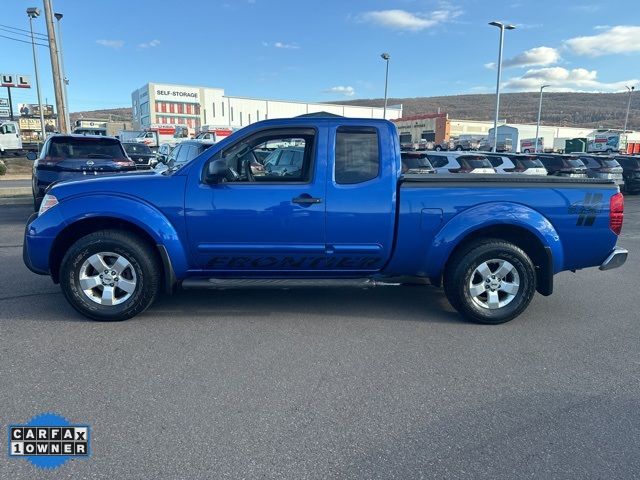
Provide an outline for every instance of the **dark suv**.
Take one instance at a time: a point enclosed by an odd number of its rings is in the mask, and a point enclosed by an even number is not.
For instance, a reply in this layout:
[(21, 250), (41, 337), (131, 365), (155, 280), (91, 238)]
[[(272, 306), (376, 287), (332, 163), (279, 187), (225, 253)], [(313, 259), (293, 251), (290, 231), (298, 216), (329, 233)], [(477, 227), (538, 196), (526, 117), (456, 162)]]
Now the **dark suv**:
[(145, 169), (152, 168), (156, 162), (156, 156), (150, 148), (150, 147), (142, 143), (136, 142), (123, 142), (122, 144), (128, 156), (135, 162), (136, 168), (141, 169)]
[(111, 137), (100, 136), (70, 135), (54, 134), (45, 141), (39, 157), (33, 151), (26, 157), (34, 161), (32, 179), (32, 187), (35, 210), (38, 210), (47, 189), (53, 183), (65, 180), (78, 180), (88, 175), (111, 174), (136, 170), (135, 162), (128, 158), (119, 140)]
[(578, 157), (570, 155), (552, 155), (540, 154), (536, 156), (542, 163), (547, 170), (548, 175), (577, 178), (587, 178), (587, 168), (583, 162)]
[(616, 159), (608, 156), (594, 155), (580, 155), (580, 158), (588, 169), (588, 176), (592, 178), (607, 179), (613, 180), (616, 184), (621, 185), (623, 184), (623, 169)]
[(632, 194), (636, 194), (640, 193), (640, 156), (621, 156), (614, 157), (619, 162), (623, 169), (624, 189), (625, 193)]

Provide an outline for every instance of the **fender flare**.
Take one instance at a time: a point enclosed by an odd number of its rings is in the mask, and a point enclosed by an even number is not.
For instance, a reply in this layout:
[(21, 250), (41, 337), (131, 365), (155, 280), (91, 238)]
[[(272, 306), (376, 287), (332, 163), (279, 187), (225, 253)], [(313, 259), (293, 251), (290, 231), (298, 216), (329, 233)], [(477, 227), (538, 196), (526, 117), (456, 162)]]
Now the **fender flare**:
[[(103, 218), (123, 221), (134, 225), (146, 233), (155, 243), (157, 247), (163, 247), (166, 251), (176, 277), (183, 278), (189, 266), (187, 255), (177, 231), (164, 214), (153, 206), (137, 198), (111, 194), (92, 193), (63, 199), (57, 207), (65, 221), (65, 229), (76, 223), (86, 220)], [(100, 206), (96, 210), (95, 205)]]
[(525, 229), (536, 237), (544, 248), (548, 248), (552, 256), (553, 274), (557, 273), (563, 269), (564, 261), (564, 252), (560, 237), (550, 221), (538, 211), (524, 205), (510, 202), (489, 202), (465, 210), (454, 217), (442, 228), (434, 238), (427, 254), (428, 276), (432, 278), (438, 278), (442, 275), (447, 262), (455, 248), (471, 234), (477, 231), (490, 227), (500, 226), (513, 227)]

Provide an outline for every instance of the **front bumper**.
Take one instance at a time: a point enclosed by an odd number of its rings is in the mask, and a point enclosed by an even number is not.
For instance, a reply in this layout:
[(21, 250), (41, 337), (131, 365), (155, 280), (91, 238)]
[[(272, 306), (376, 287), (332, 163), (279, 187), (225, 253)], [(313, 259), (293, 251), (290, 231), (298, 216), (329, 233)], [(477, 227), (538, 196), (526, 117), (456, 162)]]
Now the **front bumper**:
[(50, 275), (49, 260), (50, 254), (55, 238), (55, 233), (50, 227), (53, 225), (59, 226), (61, 224), (59, 214), (56, 209), (52, 209), (41, 217), (35, 212), (30, 216), (26, 223), (23, 243), (23, 261), (27, 268), (33, 272), (42, 275)]
[(626, 262), (628, 254), (627, 250), (622, 248), (616, 247), (609, 255), (604, 262), (600, 265), (599, 269), (604, 271), (609, 270), (620, 267)]

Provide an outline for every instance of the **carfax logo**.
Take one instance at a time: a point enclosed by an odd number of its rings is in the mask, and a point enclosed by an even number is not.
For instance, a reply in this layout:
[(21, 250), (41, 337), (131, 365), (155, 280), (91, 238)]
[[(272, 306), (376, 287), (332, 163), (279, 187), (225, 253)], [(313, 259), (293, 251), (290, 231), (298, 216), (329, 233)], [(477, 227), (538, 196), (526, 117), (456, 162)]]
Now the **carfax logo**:
[(10, 425), (8, 429), (9, 442), (8, 451), (10, 457), (25, 458), (34, 465), (41, 468), (58, 468), (71, 458), (78, 457), (88, 457), (90, 453), (90, 429), (88, 425), (73, 425), (65, 418), (59, 415), (51, 413), (46, 413), (32, 418), (26, 425)]

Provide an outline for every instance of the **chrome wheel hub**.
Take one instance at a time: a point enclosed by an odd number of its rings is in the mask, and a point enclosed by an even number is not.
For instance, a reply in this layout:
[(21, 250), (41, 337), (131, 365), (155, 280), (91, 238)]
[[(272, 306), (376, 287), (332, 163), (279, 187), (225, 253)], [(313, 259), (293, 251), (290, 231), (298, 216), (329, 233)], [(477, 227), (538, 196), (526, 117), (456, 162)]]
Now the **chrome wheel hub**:
[(505, 260), (497, 259), (492, 259), (479, 264), (472, 274), (468, 285), (469, 293), (474, 303), (482, 308), (491, 309), (496, 309), (501, 308), (511, 303), (519, 291), (520, 281), (518, 273), (514, 265)]
[(136, 289), (137, 281), (136, 273), (130, 261), (123, 256), (112, 252), (101, 252), (90, 256), (81, 266), (79, 274), (80, 287), (84, 293), (91, 301), (103, 305), (111, 306), (120, 304), (129, 299)]

